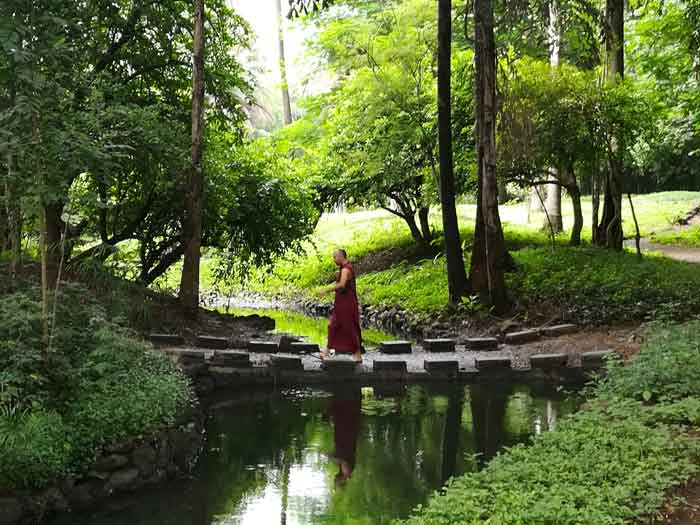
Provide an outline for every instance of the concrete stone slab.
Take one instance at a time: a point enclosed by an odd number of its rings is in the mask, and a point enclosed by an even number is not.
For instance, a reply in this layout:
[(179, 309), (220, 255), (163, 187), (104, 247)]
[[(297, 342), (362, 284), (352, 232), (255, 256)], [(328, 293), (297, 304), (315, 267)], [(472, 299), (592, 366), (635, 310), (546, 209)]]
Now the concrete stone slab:
[(223, 350), (229, 348), (229, 343), (226, 338), (209, 336), (205, 335), (198, 335), (195, 342), (198, 347), (202, 348)]
[(570, 334), (578, 331), (579, 327), (574, 324), (562, 324), (560, 325), (556, 325), (543, 328), (542, 331), (544, 335), (549, 337), (553, 337)]
[(511, 358), (506, 356), (494, 357), (475, 357), (475, 365), (478, 370), (485, 370), (508, 369), (511, 367)]
[(321, 366), (322, 368), (327, 374), (335, 376), (345, 376), (354, 375), (360, 367), (358, 365), (350, 356), (332, 356), (334, 357), (329, 357), (324, 360)]
[(285, 356), (277, 356), (279, 355), (271, 357), (270, 366), (276, 369), (281, 370), (295, 370), (293, 371), (303, 370), (303, 364), (301, 358), (297, 357)]
[(219, 366), (239, 368), (246, 368), (252, 366), (250, 359), (250, 354), (246, 352), (216, 351), (210, 360), (210, 363), (215, 366)]
[(606, 359), (614, 354), (614, 351), (610, 350), (604, 350), (602, 351), (596, 351), (586, 352), (581, 354), (581, 362), (584, 367), (589, 368), (601, 367), (605, 365)]
[(394, 355), (399, 354), (408, 354), (412, 353), (412, 346), (411, 342), (407, 341), (402, 341), (388, 341), (380, 343), (379, 350), (381, 353)]
[(185, 344), (185, 341), (183, 336), (176, 334), (172, 334), (152, 333), (149, 337), (151, 342), (155, 345), (162, 346), (166, 345), (170, 345), (181, 346)]
[(568, 360), (568, 355), (564, 353), (554, 353), (550, 354), (538, 354), (530, 356), (530, 363), (532, 368), (560, 368), (565, 367)]
[(279, 350), (279, 346), (277, 342), (271, 341), (252, 340), (248, 342), (247, 346), (248, 352), (259, 353), (277, 353)]
[(373, 371), (376, 373), (388, 374), (397, 375), (403, 375), (407, 374), (407, 365), (405, 361), (389, 360), (373, 360)]
[(456, 347), (456, 342), (452, 339), (425, 339), (423, 342), (423, 348), (428, 352), (454, 352)]
[(472, 350), (478, 350), (482, 351), (493, 350), (497, 350), (499, 342), (496, 338), (490, 337), (484, 337), (482, 338), (469, 338), (465, 340), (465, 345), (467, 349)]
[(295, 354), (314, 354), (320, 352), (320, 345), (315, 343), (303, 342), (294, 342), (289, 344), (289, 352)]
[(534, 341), (540, 338), (541, 334), (539, 330), (533, 330), (524, 330), (522, 331), (509, 333), (505, 335), (505, 343), (511, 345), (517, 345), (526, 343)]
[(424, 368), (430, 375), (447, 375), (451, 376), (456, 375), (459, 371), (459, 362), (455, 360), (446, 360), (440, 361), (426, 360), (424, 363)]

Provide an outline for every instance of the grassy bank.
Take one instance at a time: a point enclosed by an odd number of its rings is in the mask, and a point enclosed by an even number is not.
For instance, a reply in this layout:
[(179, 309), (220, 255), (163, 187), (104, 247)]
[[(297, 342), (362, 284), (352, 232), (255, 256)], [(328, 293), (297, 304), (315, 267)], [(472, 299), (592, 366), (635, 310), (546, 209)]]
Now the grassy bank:
[(670, 489), (697, 475), (700, 446), (695, 430), (700, 421), (700, 346), (697, 340), (700, 321), (686, 324), (651, 328), (649, 339), (638, 356), (627, 365), (611, 362), (609, 375), (594, 386), (594, 396), (587, 409), (561, 422), (556, 430), (535, 438), (530, 446), (515, 447), (498, 456), (482, 471), (454, 479), (443, 494), (436, 494), (426, 506), (418, 509), (406, 523), (412, 525), (434, 525), (492, 523), (502, 525), (557, 523), (564, 525), (600, 523), (621, 525), (633, 521), (651, 522), (658, 515)]
[(191, 403), (192, 397), (188, 381), (165, 357), (152, 351), (111, 314), (110, 306), (96, 300), (91, 291), (78, 284), (65, 284), (58, 297), (54, 329), (49, 349), (42, 343), (41, 310), (38, 287), (29, 279), (13, 283), (0, 281), (0, 492), (15, 489), (41, 488), (57, 478), (82, 472), (93, 460), (98, 449), (105, 444), (146, 434), (172, 423)]
[[(542, 217), (533, 217), (531, 225), (526, 223), (527, 211), (525, 204), (501, 206), (507, 245), (517, 264), (517, 271), (508, 276), (508, 286), (520, 305), (545, 303), (569, 312), (585, 321), (602, 322), (652, 319), (660, 316), (682, 319), (697, 311), (700, 301), (691, 291), (700, 287), (700, 273), (693, 265), (650, 256), (639, 262), (632, 253), (613, 253), (588, 247), (572, 248), (567, 247), (567, 231), (557, 236), (556, 249), (552, 251), (547, 234), (540, 229)], [(322, 218), (312, 239), (307, 245), (304, 253), (280, 261), (272, 271), (254, 274), (247, 286), (255, 290), (273, 294), (314, 296), (319, 288), (333, 278), (335, 268), (330, 256), (334, 247), (344, 246), (358, 265), (361, 300), (366, 304), (391, 306), (399, 305), (410, 311), (429, 316), (443, 309), (447, 301), (446, 264), (441, 256), (422, 256), (415, 251), (407, 228), (397, 219), (384, 212), (365, 212), (326, 215)], [(635, 197), (635, 206), (643, 235), (669, 228), (676, 219), (700, 201), (700, 192), (668, 192)], [(461, 205), (459, 209), (467, 266), (469, 250), (473, 237), (473, 205)], [(631, 232), (631, 214), (627, 204), (625, 208), (625, 230)], [(564, 205), (565, 228), (571, 221), (571, 209)], [(584, 208), (591, 208), (589, 200), (584, 202)], [(440, 217), (432, 216), (434, 227)]]

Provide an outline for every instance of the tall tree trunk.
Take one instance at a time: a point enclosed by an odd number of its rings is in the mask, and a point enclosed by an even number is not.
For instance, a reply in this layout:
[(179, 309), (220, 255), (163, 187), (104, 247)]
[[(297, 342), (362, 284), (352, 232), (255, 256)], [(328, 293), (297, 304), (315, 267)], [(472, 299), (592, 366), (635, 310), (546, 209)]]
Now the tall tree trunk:
[(470, 283), (471, 291), (477, 294), (486, 302), (494, 307), (497, 312), (504, 312), (509, 307), (504, 274), (508, 260), (498, 207), (497, 197), (495, 128), (496, 124), (496, 63), (493, 8), (492, 0), (474, 0), (475, 48), (475, 74), (476, 138), (478, 169), (477, 213), (474, 239), (470, 269)]
[(199, 288), (202, 218), (202, 200), (203, 184), (202, 161), (204, 114), (204, 0), (195, 0), (194, 46), (193, 59), (192, 125), (191, 167), (188, 171), (188, 178), (185, 199), (185, 213), (183, 243), (185, 247), (180, 289), (180, 300), (185, 312), (191, 316), (196, 316), (199, 303)]
[[(623, 250), (622, 209), (623, 175), (624, 170), (623, 159), (624, 145), (618, 137), (612, 137), (608, 155), (608, 166), (607, 175), (604, 186), (604, 197), (602, 217), (598, 227), (597, 244), (611, 249)], [(606, 83), (615, 84), (624, 77), (624, 0), (606, 0), (606, 7), (604, 29), (606, 56)]]
[(44, 210), (43, 214), (45, 223), (47, 266), (47, 271), (48, 284), (51, 290), (56, 286), (59, 265), (61, 257), (61, 243), (63, 227), (62, 215), (64, 207), (63, 203), (59, 202), (52, 202), (54, 203), (44, 204)]
[[(549, 16), (547, 33), (548, 37), (550, 64), (553, 69), (558, 69), (560, 62), (560, 53), (561, 37), (559, 25), (559, 14), (557, 0), (550, 0), (548, 6)], [(552, 183), (547, 185), (545, 206), (549, 220), (545, 226), (552, 229), (556, 233), (561, 232), (563, 228), (561, 205), (561, 195), (562, 191), (560, 185)], [(550, 177), (557, 180), (559, 176), (557, 169), (553, 167), (550, 170)]]
[(564, 171), (563, 176), (565, 186), (572, 202), (574, 217), (574, 221), (571, 232), (570, 243), (571, 246), (579, 246), (581, 242), (581, 234), (584, 220), (583, 215), (581, 201), (581, 192), (573, 169), (569, 168)]
[(440, 175), (440, 193), (447, 265), (449, 300), (450, 304), (455, 305), (459, 303), (466, 290), (467, 279), (460, 237), (456, 207), (452, 143), (451, 106), (451, 63), (452, 15), (451, 0), (438, 0), (438, 136)]
[(598, 237), (599, 229), (599, 218), (601, 177), (599, 173), (595, 172), (591, 176), (592, 207), (592, 214), (591, 218), (592, 222), (592, 243), (598, 245), (599, 243)]
[(284, 119), (284, 124), (291, 124), (293, 120), (291, 106), (288, 84), (286, 66), (284, 41), (283, 18), (281, 4), (281, 0), (275, 0), (277, 12), (278, 27), (279, 63), (281, 83), (282, 96)]
[(418, 213), (420, 226), (421, 230), (421, 234), (426, 243), (429, 244), (432, 240), (432, 234), (429, 221), (429, 215), (430, 209), (427, 205), (423, 207), (419, 208)]
[(448, 399), (448, 405), (445, 417), (445, 423), (443, 432), (442, 453), (441, 485), (444, 485), (456, 472), (457, 460), (459, 445), (459, 437), (461, 429), (462, 416), (465, 393), (465, 386), (461, 383), (453, 386)]

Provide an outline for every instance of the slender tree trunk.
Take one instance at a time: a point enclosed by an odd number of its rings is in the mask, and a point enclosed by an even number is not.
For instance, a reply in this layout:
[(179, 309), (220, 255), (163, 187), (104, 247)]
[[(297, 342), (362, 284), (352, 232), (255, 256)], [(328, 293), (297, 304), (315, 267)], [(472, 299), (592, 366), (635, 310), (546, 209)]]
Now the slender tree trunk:
[(64, 205), (60, 202), (53, 202), (55, 203), (45, 204), (43, 213), (45, 224), (47, 267), (47, 272), (48, 284), (51, 289), (55, 288), (58, 274), (58, 269), (61, 257), (61, 242), (63, 226), (62, 216)]
[(496, 115), (496, 63), (493, 8), (491, 0), (474, 0), (475, 46), (475, 75), (476, 137), (478, 169), (477, 215), (470, 270), (470, 284), (472, 292), (477, 294), (498, 312), (506, 311), (509, 302), (505, 284), (505, 271), (508, 261), (498, 207), (498, 193), (496, 175), (496, 146), (495, 137)]
[(532, 223), (532, 213), (543, 213), (541, 202), (537, 192), (538, 192), (538, 188), (534, 186), (530, 188), (528, 199), (528, 215), (527, 219), (528, 223)]
[(50, 286), (49, 281), (48, 242), (46, 214), (46, 207), (42, 207), (40, 211), (40, 248), (41, 270), (41, 284), (42, 306), (42, 340), (45, 348), (48, 348), (49, 340), (49, 302), (50, 298), (49, 293)]
[(281, 0), (275, 0), (277, 12), (278, 27), (279, 61), (283, 107), (284, 121), (285, 124), (291, 124), (293, 120), (288, 84), (285, 55), (284, 35), (283, 24), (283, 18), (281, 4)]
[(598, 237), (599, 227), (600, 190), (601, 180), (599, 173), (592, 173), (591, 178), (592, 204), (592, 243), (598, 245), (599, 243)]
[(467, 279), (460, 237), (456, 207), (452, 144), (451, 105), (451, 67), (452, 11), (451, 0), (438, 0), (438, 134), (440, 177), (440, 193), (447, 265), (449, 300), (451, 305), (459, 304), (466, 290)]
[(570, 245), (575, 246), (579, 246), (581, 242), (581, 234), (584, 220), (583, 215), (581, 201), (581, 195), (574, 171), (569, 169), (564, 173), (565, 177), (565, 181), (567, 191), (571, 199), (574, 213), (574, 222), (572, 228), (570, 240)]
[(430, 240), (425, 238), (415, 219), (415, 215), (410, 212), (408, 212), (401, 216), (408, 226), (410, 230), (412, 237), (421, 253), (425, 253), (428, 249), (430, 244)]
[[(615, 250), (623, 250), (622, 209), (623, 176), (624, 170), (623, 159), (624, 145), (618, 137), (612, 137), (608, 156), (608, 164), (607, 177), (604, 187), (604, 200), (601, 221), (598, 227), (597, 244)], [(606, 8), (604, 28), (604, 32), (606, 55), (606, 83), (615, 84), (624, 77), (624, 0), (606, 0)]]
[(441, 485), (444, 485), (456, 472), (457, 461), (459, 445), (459, 439), (464, 401), (464, 390), (465, 386), (462, 384), (458, 384), (453, 387), (448, 399), (448, 405), (445, 417), (445, 423), (443, 433), (442, 454)]
[[(547, 32), (549, 48), (550, 62), (552, 69), (558, 69), (560, 61), (560, 52), (561, 38), (559, 26), (559, 14), (557, 0), (550, 0), (548, 6), (549, 13), (548, 28)], [(561, 232), (563, 228), (561, 205), (561, 186), (557, 184), (548, 184), (546, 188), (546, 199), (545, 206), (549, 218), (549, 222), (548, 226), (556, 233)], [(559, 175), (556, 168), (552, 167), (550, 170), (550, 177), (557, 180)]]
[(428, 244), (432, 241), (432, 234), (429, 221), (429, 215), (430, 209), (427, 205), (423, 207), (419, 208), (418, 213), (420, 226), (421, 230), (421, 234), (425, 242)]
[(195, 0), (194, 46), (193, 59), (192, 125), (191, 167), (188, 171), (188, 178), (185, 199), (185, 214), (183, 242), (185, 247), (180, 289), (180, 300), (185, 312), (191, 316), (196, 317), (199, 303), (199, 285), (201, 246), (203, 177), (202, 168), (203, 135), (204, 127), (204, 17), (204, 0)]
[[(8, 247), (11, 252), (10, 267), (10, 277), (14, 280), (21, 266), (21, 242), (22, 232), (21, 207), (19, 202), (15, 169), (15, 157), (12, 153), (8, 153), (6, 161), (7, 165), (7, 179), (5, 185), (5, 204), (7, 223)], [(9, 66), (9, 106), (13, 108), (16, 103), (16, 74), (14, 58), (10, 55)]]

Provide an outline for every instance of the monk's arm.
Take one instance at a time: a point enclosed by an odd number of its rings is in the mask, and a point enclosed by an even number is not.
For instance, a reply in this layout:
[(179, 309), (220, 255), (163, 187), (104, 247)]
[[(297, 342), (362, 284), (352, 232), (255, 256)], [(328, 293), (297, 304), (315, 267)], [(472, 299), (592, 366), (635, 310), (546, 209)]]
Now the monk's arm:
[(344, 290), (346, 287), (350, 278), (350, 270), (344, 267), (341, 271), (340, 279), (338, 283), (335, 285), (334, 289), (337, 290)]

